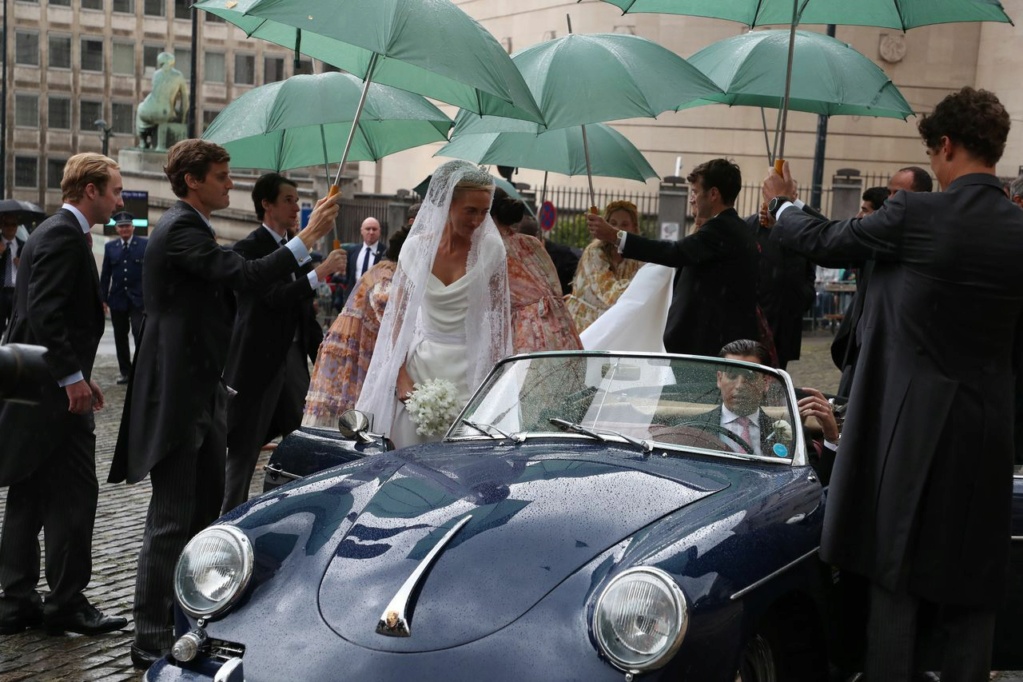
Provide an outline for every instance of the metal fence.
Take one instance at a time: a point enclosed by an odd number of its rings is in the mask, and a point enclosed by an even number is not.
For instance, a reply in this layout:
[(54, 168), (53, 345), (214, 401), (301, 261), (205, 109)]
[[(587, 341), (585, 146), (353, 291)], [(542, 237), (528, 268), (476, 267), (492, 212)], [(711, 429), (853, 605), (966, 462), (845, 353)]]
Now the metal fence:
[[(557, 210), (557, 220), (549, 236), (553, 241), (580, 248), (585, 247), (591, 240), (586, 224), (584, 216), (591, 206), (589, 191), (585, 188), (565, 187), (548, 187), (545, 199), (553, 203)], [(623, 200), (630, 201), (637, 206), (640, 222), (639, 226), (641, 234), (652, 237), (659, 236), (659, 197), (658, 193), (642, 192), (630, 192), (599, 190), (594, 193), (594, 202), (601, 211), (610, 201)], [(537, 194), (534, 203), (540, 203), (540, 198)]]
[(352, 198), (342, 199), (340, 203), (340, 209), (337, 221), (337, 237), (341, 243), (362, 243), (360, 228), (363, 221), (369, 217), (377, 218), (381, 225), (381, 237), (385, 240), (390, 233), (387, 221), (388, 207), (396, 198), (389, 195), (357, 195)]

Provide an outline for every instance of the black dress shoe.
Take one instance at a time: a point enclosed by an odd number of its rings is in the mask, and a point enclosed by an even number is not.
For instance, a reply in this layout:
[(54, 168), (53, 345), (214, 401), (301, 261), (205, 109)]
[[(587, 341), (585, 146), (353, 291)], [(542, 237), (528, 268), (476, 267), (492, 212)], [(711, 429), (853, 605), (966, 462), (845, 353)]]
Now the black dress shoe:
[(34, 611), (26, 613), (20, 613), (12, 617), (0, 619), (0, 636), (16, 634), (20, 633), (27, 629), (32, 629), (40, 627), (43, 622), (43, 617), (41, 611)]
[(133, 643), (130, 648), (130, 655), (133, 666), (138, 669), (145, 670), (149, 668), (164, 656), (164, 652), (157, 650), (152, 650), (141, 647)]
[(114, 382), (118, 385), (124, 385), (128, 384), (129, 380), (128, 376), (124, 375), (122, 375)]
[(47, 618), (44, 624), (48, 635), (60, 635), (67, 631), (87, 635), (97, 635), (123, 629), (127, 626), (127, 620), (122, 617), (105, 616), (91, 604), (71, 613)]

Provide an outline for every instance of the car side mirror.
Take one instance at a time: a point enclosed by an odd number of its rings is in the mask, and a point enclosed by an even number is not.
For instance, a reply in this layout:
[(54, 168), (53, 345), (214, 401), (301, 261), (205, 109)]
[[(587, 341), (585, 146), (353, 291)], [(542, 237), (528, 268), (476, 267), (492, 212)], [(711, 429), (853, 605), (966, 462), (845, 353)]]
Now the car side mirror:
[(370, 427), (370, 421), (368, 416), (363, 412), (356, 410), (347, 410), (339, 417), (338, 424), (338, 431), (347, 439), (355, 439), (365, 441), (365, 435), (368, 431)]

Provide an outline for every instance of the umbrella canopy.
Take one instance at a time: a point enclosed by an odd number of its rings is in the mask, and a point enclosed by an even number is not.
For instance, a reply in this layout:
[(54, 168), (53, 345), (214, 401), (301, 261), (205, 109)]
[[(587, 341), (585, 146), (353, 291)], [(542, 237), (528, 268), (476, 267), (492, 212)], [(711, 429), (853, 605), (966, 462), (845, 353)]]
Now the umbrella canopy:
[[(882, 69), (850, 46), (820, 33), (796, 31), (789, 109), (823, 115), (855, 115), (906, 119), (914, 111)], [(688, 106), (715, 103), (780, 108), (783, 102), (790, 33), (787, 29), (751, 32), (716, 42), (691, 56), (689, 61), (723, 89), (725, 94), (709, 96)]]
[[(234, 166), (282, 170), (337, 162), (341, 157), (364, 85), (363, 81), (350, 74), (329, 72), (316, 75), (301, 75), (252, 89), (227, 106), (215, 119), (203, 135), (203, 139), (221, 144), (230, 152)], [(445, 140), (452, 121), (425, 98), (405, 91), (374, 83), (368, 89), (363, 111), (357, 125), (349, 158), (353, 160), (377, 160), (392, 153), (424, 144)]]
[[(547, 131), (539, 135), (528, 133), (491, 133), (458, 135), (434, 155), (468, 160), (477, 163), (497, 164), (552, 172), (568, 175), (581, 175), (587, 173), (581, 126)], [(587, 127), (592, 175), (629, 179), (643, 182), (658, 175), (635, 146), (613, 128), (603, 124), (595, 124)]]
[(690, 102), (722, 91), (714, 83), (678, 55), (647, 39), (627, 34), (572, 34), (532, 46), (513, 55), (512, 59), (521, 72), (542, 113), (542, 125), (509, 119), (509, 112), (497, 111), (495, 116), (476, 117), (471, 111), (462, 111), (456, 118), (454, 134), (494, 132), (527, 132), (538, 133), (559, 128), (638, 117), (654, 117), (666, 111), (675, 110)]
[(247, 35), (272, 42), (321, 60), (363, 78), (421, 94), (483, 115), (499, 109), (502, 115), (539, 121), (541, 115), (524, 81), (502, 46), (487, 30), (448, 0), (200, 0), (194, 6), (240, 27)]
[(5, 200), (0, 200), (0, 216), (6, 218), (13, 215), (17, 223), (36, 223), (46, 218), (46, 212), (32, 202), (10, 199)]
[[(798, 24), (830, 24), (886, 27), (903, 31), (920, 26), (959, 22), (992, 21), (1012, 23), (998, 0), (855, 0), (798, 0)], [(622, 9), (624, 13), (662, 13), (717, 18), (740, 22), (750, 27), (770, 25), (789, 25), (792, 21), (794, 0), (716, 0), (712, 1), (686, 0), (603, 0)]]

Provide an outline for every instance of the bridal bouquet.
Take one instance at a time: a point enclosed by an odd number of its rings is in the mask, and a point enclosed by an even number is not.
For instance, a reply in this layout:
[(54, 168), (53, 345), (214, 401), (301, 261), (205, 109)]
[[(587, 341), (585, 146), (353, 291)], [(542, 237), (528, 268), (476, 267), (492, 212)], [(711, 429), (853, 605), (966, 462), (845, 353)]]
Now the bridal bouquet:
[(445, 379), (430, 379), (416, 386), (406, 402), (405, 407), (411, 419), (416, 425), (418, 434), (429, 437), (442, 433), (449, 427), (462, 408), (457, 396), (456, 385)]

